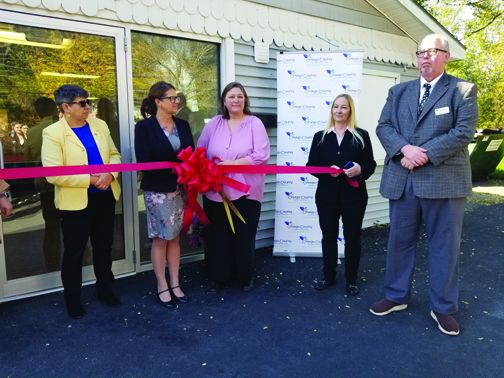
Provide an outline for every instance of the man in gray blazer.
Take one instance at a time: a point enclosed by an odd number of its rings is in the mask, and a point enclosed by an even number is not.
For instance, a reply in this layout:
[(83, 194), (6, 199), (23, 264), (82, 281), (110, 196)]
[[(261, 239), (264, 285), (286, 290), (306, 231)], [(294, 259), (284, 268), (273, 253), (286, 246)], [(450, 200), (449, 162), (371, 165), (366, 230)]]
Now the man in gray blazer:
[(401, 83), (391, 88), (377, 127), (377, 135), (387, 153), (379, 192), (390, 201), (390, 225), (385, 280), (385, 298), (373, 304), (370, 309), (371, 313), (380, 316), (406, 309), (410, 298), (415, 257), (420, 226), (424, 222), (428, 236), (428, 254), (431, 316), (444, 334), (458, 335), (460, 331), (458, 323), (453, 316), (458, 310), (458, 264), (465, 199), (472, 191), (471, 171), (467, 146), (473, 138), (477, 119), (477, 90), (474, 84), (463, 81), (444, 72), (450, 57), (448, 42), (444, 36), (432, 34), (425, 37), (420, 44), (417, 54), (421, 77), (417, 80)]

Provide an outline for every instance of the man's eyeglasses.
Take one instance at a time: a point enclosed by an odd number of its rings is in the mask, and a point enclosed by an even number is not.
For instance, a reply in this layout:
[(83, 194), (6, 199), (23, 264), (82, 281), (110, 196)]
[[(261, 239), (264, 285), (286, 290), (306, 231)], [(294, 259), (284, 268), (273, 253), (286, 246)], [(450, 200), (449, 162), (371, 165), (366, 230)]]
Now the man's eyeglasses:
[(68, 104), (78, 104), (83, 108), (87, 107), (85, 106), (87, 105), (91, 106), (91, 101), (88, 99), (85, 100), (69, 102), (66, 103)]
[(447, 53), (449, 51), (445, 50), (436, 48), (431, 48), (429, 49), (417, 51), (415, 53), (417, 57), (424, 57), (427, 52), (428, 57), (435, 56), (439, 53), (437, 52), (443, 52)]
[(181, 97), (179, 96), (166, 96), (162, 97), (159, 97), (160, 100), (163, 100), (167, 99), (172, 103), (180, 103), (181, 101)]

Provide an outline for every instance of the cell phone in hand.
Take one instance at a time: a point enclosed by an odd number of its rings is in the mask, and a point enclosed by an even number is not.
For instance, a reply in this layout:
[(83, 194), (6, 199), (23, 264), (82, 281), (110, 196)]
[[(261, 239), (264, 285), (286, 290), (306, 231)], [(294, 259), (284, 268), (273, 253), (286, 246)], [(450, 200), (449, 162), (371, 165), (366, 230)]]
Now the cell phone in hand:
[(344, 169), (348, 169), (354, 166), (354, 163), (352, 161), (348, 161), (344, 166)]

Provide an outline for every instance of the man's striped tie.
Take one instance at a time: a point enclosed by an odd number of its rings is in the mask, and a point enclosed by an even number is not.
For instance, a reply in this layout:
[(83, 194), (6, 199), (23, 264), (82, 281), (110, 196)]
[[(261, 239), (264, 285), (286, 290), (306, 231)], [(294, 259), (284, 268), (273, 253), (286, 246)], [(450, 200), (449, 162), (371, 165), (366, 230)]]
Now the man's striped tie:
[(425, 89), (424, 93), (419, 104), (418, 109), (418, 115), (420, 115), (425, 105), (430, 94), (431, 84), (427, 83), (426, 82), (423, 86)]

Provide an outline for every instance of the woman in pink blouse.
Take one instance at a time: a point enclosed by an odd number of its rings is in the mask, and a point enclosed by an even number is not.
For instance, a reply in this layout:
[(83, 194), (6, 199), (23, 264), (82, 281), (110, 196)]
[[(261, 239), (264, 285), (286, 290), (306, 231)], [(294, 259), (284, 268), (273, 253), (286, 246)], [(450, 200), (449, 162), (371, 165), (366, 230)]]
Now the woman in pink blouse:
[[(212, 291), (216, 291), (234, 279), (241, 284), (244, 291), (253, 290), (253, 264), (256, 234), (258, 225), (264, 188), (264, 175), (233, 173), (229, 177), (251, 186), (249, 192), (245, 194), (224, 185), (224, 193), (234, 204), (245, 219), (246, 223), (241, 222), (232, 212), (235, 234), (231, 230), (220, 195), (212, 190), (203, 197), (204, 209), (211, 223), (205, 229), (204, 235), (205, 243), (205, 261), (212, 284)], [(220, 115), (215, 116), (206, 124), (198, 141), (198, 147), (206, 147), (208, 159), (219, 158), (224, 165), (262, 165), (267, 163), (270, 155), (269, 139), (262, 121), (251, 114), (249, 99), (243, 86), (237, 82), (232, 82), (224, 88), (220, 101)]]

